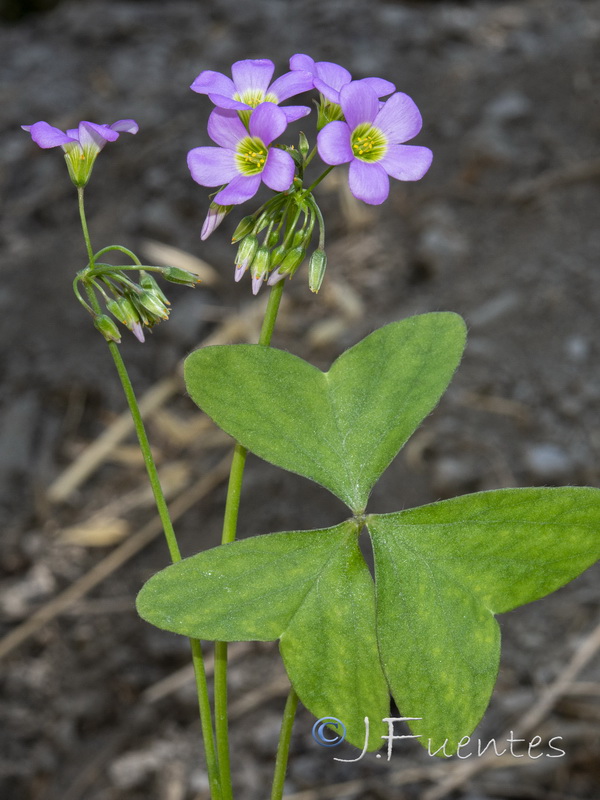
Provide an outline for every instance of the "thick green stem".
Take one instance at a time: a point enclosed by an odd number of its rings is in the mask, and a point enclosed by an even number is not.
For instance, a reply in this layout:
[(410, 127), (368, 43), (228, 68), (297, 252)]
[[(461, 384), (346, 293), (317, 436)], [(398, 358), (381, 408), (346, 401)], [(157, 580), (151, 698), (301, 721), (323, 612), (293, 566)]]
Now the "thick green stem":
[[(181, 555), (147, 435), (132, 384), (118, 347), (115, 342), (107, 342), (125, 394), (143, 456), (148, 476), (172, 561), (176, 562), (181, 560)], [(190, 638), (206, 760), (212, 800), (222, 800), (209, 697), (204, 662), (200, 642)], [(78, 188), (79, 210), (83, 233), (91, 268), (94, 264), (94, 256), (88, 230), (84, 207), (83, 188)], [(91, 286), (84, 282), (91, 307), (96, 314), (101, 314), (101, 309), (98, 300)]]
[[(215, 727), (216, 741), (223, 800), (231, 800), (232, 796), (227, 709), (227, 642), (215, 642), (214, 694), (215, 698)], [(236, 443), (234, 450), (228, 486), (222, 534), (222, 544), (233, 542), (236, 537), (241, 491), (247, 451), (242, 445)], [(270, 345), (285, 283), (279, 280), (271, 289), (258, 343), (265, 346)]]
[(283, 792), (288, 760), (290, 743), (293, 724), (298, 704), (298, 697), (293, 687), (291, 687), (286, 703), (283, 716), (272, 787), (271, 800), (281, 800)]

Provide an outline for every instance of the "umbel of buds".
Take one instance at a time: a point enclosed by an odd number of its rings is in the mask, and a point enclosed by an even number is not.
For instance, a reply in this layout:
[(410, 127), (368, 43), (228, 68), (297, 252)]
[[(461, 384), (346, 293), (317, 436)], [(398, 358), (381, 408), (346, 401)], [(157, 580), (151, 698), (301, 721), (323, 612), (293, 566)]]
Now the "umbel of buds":
[[(131, 331), (141, 343), (145, 340), (144, 329), (151, 329), (157, 323), (168, 318), (170, 302), (151, 273), (158, 274), (168, 281), (192, 287), (200, 281), (194, 273), (174, 267), (142, 266), (141, 264), (116, 266), (104, 263), (94, 262), (78, 273), (74, 285), (76, 296), (93, 317), (95, 326), (109, 342), (120, 342), (120, 335), (118, 327), (112, 317)], [(80, 283), (83, 286), (89, 300), (94, 295), (95, 301), (92, 307), (83, 297), (78, 287)], [(95, 307), (99, 306), (98, 292), (101, 296), (108, 314), (96, 312)], [(138, 274), (137, 282), (132, 279), (131, 274), (137, 270)]]
[[(232, 243), (239, 243), (235, 261), (235, 280), (239, 281), (248, 270), (252, 279), (252, 290), (255, 295), (265, 281), (271, 286), (285, 278), (291, 278), (303, 262), (310, 250), (315, 225), (318, 223), (319, 233), (318, 252), (324, 253), (324, 227), (322, 214), (311, 192), (303, 188), (301, 180), (296, 179), (288, 191), (277, 194), (259, 208), (254, 214), (244, 217), (233, 232)], [(293, 149), (293, 157), (302, 170), (307, 156), (306, 137), (301, 135), (298, 149)], [(317, 291), (322, 282), (326, 259), (321, 259), (321, 280), (309, 283), (313, 291)]]

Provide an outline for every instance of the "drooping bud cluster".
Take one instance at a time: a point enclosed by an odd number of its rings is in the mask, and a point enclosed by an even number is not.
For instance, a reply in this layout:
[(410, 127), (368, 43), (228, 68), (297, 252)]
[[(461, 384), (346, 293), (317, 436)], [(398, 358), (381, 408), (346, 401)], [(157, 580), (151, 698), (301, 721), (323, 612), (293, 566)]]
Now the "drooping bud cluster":
[[(235, 280), (239, 281), (247, 270), (251, 273), (253, 294), (257, 293), (264, 282), (271, 286), (283, 279), (293, 276), (304, 260), (310, 248), (315, 222), (319, 222), (319, 248), (322, 253), (324, 245), (324, 234), (323, 217), (312, 194), (303, 189), (301, 180), (297, 179), (290, 191), (278, 194), (258, 209), (255, 214), (243, 218), (236, 229), (232, 238), (233, 243), (240, 242), (235, 259)], [(293, 151), (293, 157), (302, 171), (307, 154), (304, 142), (306, 137), (301, 137), (298, 149)]]
[[(120, 332), (112, 318), (107, 314), (97, 312), (94, 307), (98, 305), (97, 292), (101, 295), (108, 313), (132, 332), (140, 342), (145, 342), (144, 328), (150, 329), (159, 322), (168, 318), (170, 311), (170, 303), (150, 271), (159, 274), (168, 281), (193, 287), (200, 281), (195, 274), (173, 267), (143, 266), (139, 264), (132, 266), (115, 266), (108, 264), (95, 262), (77, 274), (74, 285), (75, 292), (79, 300), (93, 316), (95, 326), (103, 335), (107, 341), (120, 342)], [(93, 307), (83, 298), (78, 288), (78, 283), (83, 284), (89, 300), (92, 293), (96, 299)], [(138, 282), (134, 281), (130, 276), (132, 271), (138, 271)]]

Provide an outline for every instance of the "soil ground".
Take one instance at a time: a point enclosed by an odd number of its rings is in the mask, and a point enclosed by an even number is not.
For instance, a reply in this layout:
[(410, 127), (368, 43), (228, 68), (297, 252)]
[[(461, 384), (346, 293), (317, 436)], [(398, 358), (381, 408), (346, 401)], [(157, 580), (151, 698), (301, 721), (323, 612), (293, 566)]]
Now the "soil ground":
[[(109, 121), (132, 116), (141, 126), (135, 140), (125, 135), (101, 155), (86, 195), (95, 246), (117, 242), (151, 258), (153, 241), (178, 248), (177, 259), (201, 258), (217, 271), (200, 289), (172, 291), (173, 315), (143, 346), (128, 336), (121, 346), (139, 395), (165, 389), (149, 418), (149, 432), (178, 514), (177, 529), (186, 555), (218, 543), (224, 491), (222, 462), (231, 443), (202, 420), (177, 379), (181, 357), (210, 336), (255, 341), (258, 320), (247, 280), (234, 285), (230, 236), (242, 213), (234, 212), (205, 244), (198, 239), (208, 195), (189, 178), (184, 157), (190, 148), (209, 143), (205, 125), (211, 103), (187, 88), (202, 69), (226, 71), (235, 59), (269, 57), (282, 72), (297, 51), (343, 64), (357, 77), (382, 75), (416, 99), (425, 122), (418, 140), (436, 153), (432, 169), (420, 184), (395, 184), (387, 204), (373, 209), (353, 202), (341, 180), (324, 181), (318, 195), (327, 220), (329, 265), (324, 290), (314, 298), (301, 271), (286, 290), (287, 302), (274, 342), (323, 367), (378, 325), (425, 311), (452, 310), (464, 315), (470, 329), (468, 350), (448, 394), (385, 474), (369, 507), (384, 512), (486, 488), (538, 485), (600, 485), (600, 348), (597, 334), (600, 303), (599, 152), (600, 4), (573, 0), (524, 0), (520, 2), (362, 2), (358, 0), (97, 2), (79, 0), (36, 12), (34, 4), (5, 3), (0, 31), (2, 113), (0, 159), (3, 213), (0, 219), (0, 375), (1, 624), (9, 645), (1, 666), (0, 795), (5, 800), (195, 800), (208, 797), (186, 642), (151, 628), (135, 615), (134, 598), (144, 580), (168, 562), (165, 546), (153, 532), (153, 510), (144, 491), (144, 470), (132, 437), (127, 436), (64, 489), (68, 465), (90, 458), (100, 436), (114, 430), (125, 405), (104, 344), (73, 297), (69, 284), (84, 262), (75, 198), (59, 151), (41, 152), (18, 127), (41, 119), (65, 129), (81, 119)], [(498, 684), (479, 738), (501, 737), (506, 728), (524, 739), (523, 717), (585, 647), (593, 652), (600, 604), (597, 567), (564, 589), (502, 618), (503, 654)], [(563, 757), (492, 762), (471, 777), (459, 773), (450, 796), (464, 800), (496, 798), (595, 799), (600, 781), (600, 656), (566, 680), (527, 738), (562, 736)], [(302, 709), (294, 730), (287, 794), (297, 798), (419, 799), (469, 762), (431, 760), (415, 743), (400, 744), (389, 763), (371, 756), (351, 765), (338, 762), (309, 735), (313, 719)], [(231, 681), (235, 796), (255, 800), (266, 798), (287, 684), (275, 645), (254, 643), (234, 652)], [(242, 535), (337, 523), (344, 509), (324, 490), (252, 458), (242, 499)], [(210, 494), (197, 482), (215, 474)]]

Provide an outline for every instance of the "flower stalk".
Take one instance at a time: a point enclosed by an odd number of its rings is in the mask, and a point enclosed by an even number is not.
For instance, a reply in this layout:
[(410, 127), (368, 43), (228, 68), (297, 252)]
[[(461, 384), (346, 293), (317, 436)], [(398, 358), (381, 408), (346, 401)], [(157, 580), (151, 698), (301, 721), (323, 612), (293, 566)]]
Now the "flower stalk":
[[(127, 370), (118, 347), (114, 340), (107, 343), (129, 407), (159, 516), (161, 520), (169, 553), (173, 564), (181, 560), (181, 555), (172, 522), (135, 393)], [(222, 796), (212, 722), (212, 715), (203, 656), (200, 642), (195, 639), (190, 639), (206, 761), (212, 800), (225, 800)], [(90, 267), (94, 269), (95, 263), (84, 206), (84, 187), (78, 187), (78, 202), (81, 225)], [(90, 307), (97, 316), (101, 316), (101, 309), (96, 296), (88, 281), (84, 281)], [(105, 252), (110, 248), (105, 248), (101, 253)]]

